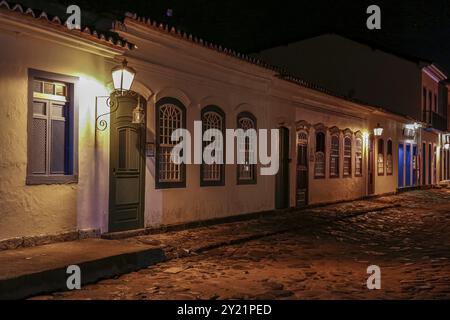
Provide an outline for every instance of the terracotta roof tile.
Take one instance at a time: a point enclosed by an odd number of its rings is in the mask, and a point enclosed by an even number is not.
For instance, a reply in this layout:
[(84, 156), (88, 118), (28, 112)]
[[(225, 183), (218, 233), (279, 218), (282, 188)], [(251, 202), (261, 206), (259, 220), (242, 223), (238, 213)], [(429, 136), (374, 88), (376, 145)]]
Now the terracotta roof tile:
[[(263, 61), (221, 46), (207, 41), (194, 35), (183, 32), (180, 30), (163, 23), (159, 23), (148, 18), (140, 17), (137, 14), (128, 12), (124, 15), (128, 18), (131, 19), (148, 28), (160, 31), (181, 39), (183, 39), (201, 46), (206, 48), (211, 49), (224, 54), (250, 63), (275, 72), (279, 72), (282, 70), (277, 67), (264, 62)], [(115, 26), (117, 28), (122, 29), (121, 22), (116, 21)]]
[(23, 16), (24, 19), (33, 19), (41, 22), (65, 32), (89, 40), (118, 49), (130, 50), (134, 48), (134, 45), (120, 39), (115, 39), (111, 36), (107, 37), (103, 34), (99, 33), (95, 30), (91, 30), (87, 27), (82, 30), (84, 31), (67, 28), (66, 23), (61, 20), (58, 16), (50, 17), (43, 11), (39, 14), (34, 10), (30, 8), (25, 9), (19, 4), (11, 5), (6, 0), (2, 0), (0, 3), (0, 12), (7, 12), (12, 15)]

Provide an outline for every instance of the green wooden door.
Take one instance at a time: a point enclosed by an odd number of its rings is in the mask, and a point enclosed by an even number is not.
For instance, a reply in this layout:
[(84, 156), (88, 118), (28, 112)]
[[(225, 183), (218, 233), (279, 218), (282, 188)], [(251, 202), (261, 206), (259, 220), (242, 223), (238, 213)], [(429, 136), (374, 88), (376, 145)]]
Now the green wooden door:
[(132, 111), (137, 105), (137, 95), (129, 94), (122, 96), (117, 96), (110, 98), (114, 103), (118, 103), (116, 111), (111, 114), (110, 125), (110, 185), (109, 208), (109, 232), (113, 232), (144, 228), (144, 199), (145, 177), (145, 125), (132, 124)]

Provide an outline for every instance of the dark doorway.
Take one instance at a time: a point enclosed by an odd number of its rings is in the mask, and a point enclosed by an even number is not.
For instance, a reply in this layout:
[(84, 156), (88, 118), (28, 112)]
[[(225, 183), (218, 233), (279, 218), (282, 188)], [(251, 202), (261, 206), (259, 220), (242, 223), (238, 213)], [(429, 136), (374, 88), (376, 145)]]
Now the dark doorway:
[(368, 155), (368, 194), (370, 195), (374, 194), (375, 191), (374, 186), (374, 175), (375, 171), (374, 164), (374, 137), (372, 134), (369, 138)]
[(281, 127), (279, 131), (280, 132), (279, 155), (279, 169), (278, 173), (276, 177), (276, 209), (285, 209), (290, 207), (289, 194), (289, 128)]
[[(111, 97), (111, 101), (118, 104), (111, 108), (116, 111), (111, 114), (110, 123), (110, 183), (109, 206), (109, 232), (115, 232), (143, 228), (144, 224), (144, 199), (145, 177), (145, 125), (132, 124), (132, 111), (136, 107), (138, 102), (137, 95), (133, 93), (129, 93), (122, 96), (117, 95)], [(142, 97), (139, 101), (146, 101)], [(141, 104), (144, 109), (146, 109), (145, 105)]]
[(426, 143), (423, 143), (422, 148), (422, 164), (421, 181), (422, 185), (426, 185), (427, 184), (426, 179), (426, 162), (427, 156), (426, 158), (427, 152), (426, 147)]
[(432, 183), (432, 146), (433, 145), (429, 144), (428, 153), (428, 184), (431, 185)]
[(308, 136), (307, 132), (303, 131), (299, 131), (297, 134), (297, 153), (296, 176), (296, 207), (299, 208), (306, 206), (308, 203), (308, 176), (309, 172), (308, 169)]

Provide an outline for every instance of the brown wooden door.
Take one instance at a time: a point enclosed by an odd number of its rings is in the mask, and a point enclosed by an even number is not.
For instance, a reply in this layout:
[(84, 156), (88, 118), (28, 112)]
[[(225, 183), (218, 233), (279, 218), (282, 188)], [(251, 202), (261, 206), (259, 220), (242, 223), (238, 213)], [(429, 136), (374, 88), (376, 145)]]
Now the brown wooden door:
[(144, 224), (144, 198), (145, 176), (145, 125), (140, 125), (132, 124), (132, 110), (137, 106), (137, 96), (129, 95), (115, 97), (117, 104), (117, 110), (111, 114), (110, 129), (110, 179), (109, 224), (109, 231), (113, 232), (143, 228)]
[(285, 209), (290, 207), (289, 186), (289, 129), (281, 126), (280, 130), (279, 157), (279, 169), (278, 173), (276, 177), (276, 209)]
[(303, 131), (299, 131), (297, 134), (297, 154), (296, 177), (296, 206), (299, 208), (306, 206), (308, 203), (308, 147), (308, 137), (307, 133)]
[(375, 154), (374, 149), (374, 137), (372, 134), (369, 138), (368, 155), (368, 194), (370, 195), (374, 194), (375, 191), (374, 186), (375, 171), (374, 164), (374, 158)]

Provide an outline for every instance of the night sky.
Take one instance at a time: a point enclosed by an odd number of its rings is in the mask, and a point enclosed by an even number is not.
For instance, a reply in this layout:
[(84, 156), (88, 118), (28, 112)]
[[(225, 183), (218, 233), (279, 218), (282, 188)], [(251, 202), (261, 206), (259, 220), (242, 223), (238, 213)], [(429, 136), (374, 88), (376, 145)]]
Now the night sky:
[[(78, 4), (82, 10), (82, 24), (106, 30), (113, 19), (121, 19), (125, 11), (136, 12), (140, 16), (150, 17), (160, 22), (165, 22), (205, 39), (243, 53), (254, 53), (266, 48), (285, 44), (325, 32), (334, 32), (365, 39), (396, 51), (435, 61), (450, 71), (450, 0), (365, 1), (343, 0), (249, 1), (225, 0), (221, 1), (207, 0), (106, 0), (23, 0), (19, 2), (34, 8), (43, 8), (50, 13), (64, 16), (64, 8), (70, 4)], [(378, 4), (382, 10), (382, 31), (369, 31), (366, 27), (366, 8), (371, 4)], [(167, 9), (172, 9), (172, 16), (166, 16)]]

